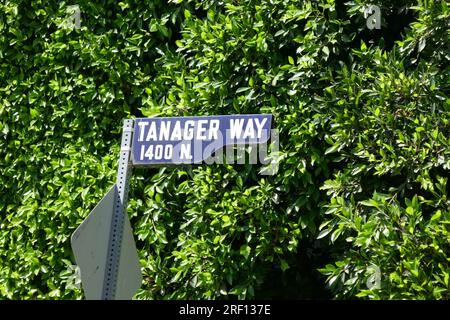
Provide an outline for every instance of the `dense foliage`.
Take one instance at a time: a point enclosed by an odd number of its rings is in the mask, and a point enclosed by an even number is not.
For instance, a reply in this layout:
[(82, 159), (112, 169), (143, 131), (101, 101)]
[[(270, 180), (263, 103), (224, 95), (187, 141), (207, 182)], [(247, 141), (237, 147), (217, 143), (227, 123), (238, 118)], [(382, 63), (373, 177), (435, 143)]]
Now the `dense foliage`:
[[(131, 117), (272, 113), (280, 138), (279, 172), (273, 176), (261, 176), (257, 165), (202, 165), (194, 167), (133, 170), (128, 210), (135, 233), (144, 279), (136, 298), (165, 299), (198, 298), (319, 298), (434, 299), (449, 298), (450, 250), (450, 168), (449, 27), (450, 12), (446, 1), (375, 1), (212, 0), (194, 1), (76, 1), (81, 10), (81, 29), (71, 28), (66, 21), (68, 1), (8, 0), (0, 1), (0, 298), (18, 299), (43, 298), (81, 298), (83, 292), (69, 283), (73, 259), (69, 237), (115, 181), (122, 120)], [(368, 30), (363, 12), (368, 4), (379, 5), (382, 16), (382, 29)], [(381, 283), (369, 285), (376, 269)]]

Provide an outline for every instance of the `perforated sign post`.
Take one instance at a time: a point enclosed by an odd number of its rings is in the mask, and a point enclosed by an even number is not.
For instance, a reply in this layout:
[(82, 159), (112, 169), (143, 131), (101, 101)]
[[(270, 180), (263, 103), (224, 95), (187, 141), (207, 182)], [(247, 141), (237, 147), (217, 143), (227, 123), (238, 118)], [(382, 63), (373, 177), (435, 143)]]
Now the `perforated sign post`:
[(139, 118), (135, 120), (124, 120), (121, 148), (116, 183), (71, 236), (71, 243), (76, 262), (80, 269), (82, 284), (86, 299), (131, 299), (139, 288), (142, 281), (139, 261), (131, 226), (126, 212), (130, 175), (132, 166), (162, 166), (205, 163), (225, 147), (240, 145), (260, 145), (269, 142), (272, 115), (238, 115), (160, 118)]

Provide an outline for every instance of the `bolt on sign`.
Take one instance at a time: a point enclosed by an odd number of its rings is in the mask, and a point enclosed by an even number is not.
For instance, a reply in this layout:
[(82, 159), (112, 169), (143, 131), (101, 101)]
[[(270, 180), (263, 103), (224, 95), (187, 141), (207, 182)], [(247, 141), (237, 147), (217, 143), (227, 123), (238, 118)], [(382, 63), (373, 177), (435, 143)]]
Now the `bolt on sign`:
[(132, 167), (139, 166), (148, 167), (205, 163), (224, 148), (242, 145), (263, 145), (268, 143), (271, 132), (272, 116), (265, 114), (239, 115), (155, 118), (126, 119), (124, 122), (116, 183), (71, 236), (71, 244), (75, 259), (80, 271), (83, 290), (87, 299), (132, 299), (142, 282), (142, 278), (138, 256), (131, 226), (126, 212), (127, 208), (129, 181)]

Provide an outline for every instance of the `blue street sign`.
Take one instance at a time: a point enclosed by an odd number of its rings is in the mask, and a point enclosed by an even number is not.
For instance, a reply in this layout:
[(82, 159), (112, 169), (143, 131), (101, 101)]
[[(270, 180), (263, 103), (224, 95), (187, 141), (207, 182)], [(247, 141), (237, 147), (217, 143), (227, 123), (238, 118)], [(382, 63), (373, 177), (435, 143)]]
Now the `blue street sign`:
[(210, 157), (217, 151), (228, 145), (250, 145), (266, 143), (269, 139), (272, 119), (272, 115), (264, 114), (256, 114), (252, 115), (234, 115), (212, 116), (144, 118), (135, 119), (132, 147), (132, 165), (188, 164), (194, 164), (201, 163)]

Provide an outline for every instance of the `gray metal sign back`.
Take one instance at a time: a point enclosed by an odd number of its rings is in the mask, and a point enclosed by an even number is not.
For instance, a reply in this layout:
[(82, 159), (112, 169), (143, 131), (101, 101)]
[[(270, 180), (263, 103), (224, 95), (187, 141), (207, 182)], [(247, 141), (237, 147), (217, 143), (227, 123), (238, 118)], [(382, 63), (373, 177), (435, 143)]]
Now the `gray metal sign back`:
[(82, 284), (86, 299), (101, 299), (107, 258), (110, 229), (110, 224), (112, 216), (114, 201), (117, 191), (116, 185), (114, 185), (71, 236), (71, 244), (76, 262), (80, 269)]
[[(71, 240), (71, 244), (74, 254), (76, 262), (80, 269), (83, 290), (87, 300), (93, 300), (106, 299), (104, 291), (104, 285), (105, 277), (109, 271), (107, 268), (108, 251), (115, 200), (118, 194), (116, 185), (115, 184), (72, 235)], [(114, 297), (109, 297), (109, 299), (131, 299), (139, 288), (141, 286), (142, 278), (140, 270), (140, 266), (131, 226), (127, 214), (124, 219), (123, 233), (118, 261), (118, 270), (116, 282), (116, 289)]]

